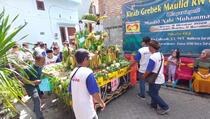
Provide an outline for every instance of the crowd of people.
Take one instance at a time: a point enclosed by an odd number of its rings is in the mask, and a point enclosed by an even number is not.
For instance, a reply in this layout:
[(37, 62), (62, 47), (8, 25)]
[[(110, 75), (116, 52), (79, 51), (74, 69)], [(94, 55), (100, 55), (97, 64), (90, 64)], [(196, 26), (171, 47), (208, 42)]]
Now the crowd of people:
[[(179, 50), (174, 50), (167, 60), (168, 61), (167, 66), (168, 66), (167, 71), (168, 75), (167, 80), (164, 74), (164, 55), (159, 51), (160, 47), (160, 43), (158, 41), (152, 40), (148, 37), (144, 37), (142, 41), (142, 46), (138, 51), (135, 57), (135, 61), (139, 64), (138, 72), (139, 86), (139, 93), (136, 95), (145, 101), (148, 93), (151, 98), (150, 107), (156, 110), (158, 114), (162, 115), (166, 114), (170, 111), (170, 107), (162, 97), (158, 94), (163, 83), (164, 84), (166, 80), (173, 83), (176, 79), (175, 78), (175, 73), (181, 63), (180, 58), (180, 54)], [(88, 61), (91, 57), (88, 51), (84, 49), (78, 49), (75, 53), (75, 58), (77, 63), (77, 67), (71, 72), (70, 78), (71, 78), (68, 89), (72, 96), (73, 108), (75, 115), (77, 119), (98, 119), (95, 109), (94, 104), (96, 102), (104, 109), (106, 105), (101, 98), (100, 94), (100, 90), (98, 86), (92, 70), (89, 67), (89, 63)], [(28, 95), (31, 96), (34, 102), (34, 111), (36, 115), (37, 119), (44, 119), (43, 115), (41, 111), (41, 105), (40, 96), (42, 96), (42, 92), (39, 90), (38, 86), (41, 82), (42, 68), (44, 65), (48, 65), (53, 63), (57, 63), (62, 61), (62, 53), (58, 44), (54, 42), (48, 50), (47, 43), (39, 42), (35, 44), (33, 49), (30, 49), (28, 43), (23, 43), (21, 47), (17, 44), (13, 47), (8, 55), (8, 59), (17, 59), (20, 61), (28, 62), (32, 64), (32, 67), (25, 69), (26, 73), (27, 73), (29, 78), (32, 82), (32, 84), (25, 84), (24, 86)], [(194, 69), (193, 80), (193, 87), (196, 92), (206, 92), (210, 93), (210, 87), (209, 89), (210, 79), (210, 50), (205, 48), (202, 52), (199, 58), (195, 60)], [(71, 48), (75, 49), (76, 47), (75, 43), (68, 44), (68, 42), (64, 42), (64, 48)], [(34, 68), (35, 72), (30, 72), (30, 68)], [(148, 89), (146, 89), (145, 83), (148, 83)]]
[(30, 49), (30, 44), (28, 43), (23, 43), (21, 48), (21, 45), (17, 44), (14, 46), (12, 48), (8, 54), (8, 60), (15, 60), (21, 63), (21, 62), (23, 63), (25, 62), (31, 64), (35, 63), (35, 59), (34, 59), (33, 55), (35, 51), (40, 52), (42, 53), (45, 58), (45, 65), (51, 64), (53, 63), (57, 63), (62, 61), (62, 53), (58, 44), (55, 41), (52, 45), (51, 48), (48, 48), (46, 43), (40, 42), (36, 42), (38, 43), (34, 44), (34, 47)]
[[(44, 119), (41, 109), (41, 99), (40, 99), (43, 95), (44, 94), (39, 88), (39, 84), (41, 83), (42, 71), (43, 67), (50, 64), (62, 62), (62, 53), (58, 44), (59, 43), (54, 42), (50, 48), (48, 48), (46, 43), (41, 42), (37, 42), (35, 45), (34, 43), (31, 49), (30, 46), (32, 44), (27, 43), (23, 43), (22, 46), (18, 44), (16, 44), (12, 47), (7, 56), (10, 65), (8, 66), (12, 69), (16, 70), (16, 68), (13, 64), (14, 61), (18, 62), (25, 71), (26, 75), (27, 73), (28, 79), (32, 82), (30, 83), (25, 82), (22, 80), (20, 80), (23, 85), (23, 86), (26, 90), (27, 94), (31, 97), (34, 103), (34, 107), (33, 110), (35, 114), (37, 119)], [(68, 42), (64, 42), (64, 48), (68, 47)]]

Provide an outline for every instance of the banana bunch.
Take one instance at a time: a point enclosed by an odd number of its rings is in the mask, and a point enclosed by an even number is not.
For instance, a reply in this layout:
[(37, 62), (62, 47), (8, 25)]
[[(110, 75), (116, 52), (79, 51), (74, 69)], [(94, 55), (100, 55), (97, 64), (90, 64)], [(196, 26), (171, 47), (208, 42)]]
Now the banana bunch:
[(118, 45), (115, 45), (115, 47), (114, 51), (116, 55), (117, 60), (120, 56), (120, 49)]
[(98, 56), (97, 52), (99, 51), (96, 51), (94, 56), (91, 57), (91, 60), (89, 60), (89, 64), (92, 69), (94, 69), (98, 67), (99, 65), (98, 60)]
[(100, 56), (102, 64), (107, 64), (108, 62), (107, 49), (103, 47), (102, 47), (100, 52)]
[(71, 69), (73, 69), (76, 65), (76, 60), (74, 56), (75, 55), (70, 54), (72, 55), (69, 55), (69, 59), (71, 64)]
[(101, 36), (101, 38), (103, 41), (109, 36), (107, 32), (102, 32), (100, 36)]
[(63, 59), (62, 58), (62, 63), (65, 63), (66, 59), (67, 61), (68, 53), (68, 48), (64, 48), (62, 51), (62, 55)]
[(115, 54), (113, 52), (112, 48), (110, 46), (107, 50), (107, 59), (109, 64), (113, 62), (116, 58)]
[(93, 44), (95, 40), (95, 36), (94, 32), (93, 32), (89, 33), (89, 34), (86, 40), (85, 39), (84, 48), (89, 49), (90, 49)]
[(100, 51), (95, 51), (95, 55), (96, 59), (95, 58), (96, 66), (97, 67), (98, 67), (102, 65), (102, 57), (100, 53)]
[(76, 66), (76, 62), (73, 51), (74, 50), (68, 49), (68, 52), (67, 50), (63, 50), (63, 59), (62, 63), (66, 70), (70, 70), (74, 68)]
[(98, 67), (102, 65), (101, 55), (99, 53), (97, 56), (97, 66), (98, 64), (97, 68)]
[(93, 56), (91, 60), (89, 60), (89, 65), (93, 70), (94, 68), (94, 59)]

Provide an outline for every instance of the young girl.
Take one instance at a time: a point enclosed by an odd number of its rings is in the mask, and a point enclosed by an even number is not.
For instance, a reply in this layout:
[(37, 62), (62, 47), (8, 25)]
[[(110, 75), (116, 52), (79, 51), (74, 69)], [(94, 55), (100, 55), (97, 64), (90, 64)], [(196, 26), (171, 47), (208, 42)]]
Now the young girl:
[(179, 61), (180, 55), (180, 54), (179, 50), (174, 50), (172, 53), (172, 55), (168, 57), (168, 82), (171, 82), (171, 80), (173, 84), (174, 83), (176, 70), (178, 65), (180, 64), (180, 59)]

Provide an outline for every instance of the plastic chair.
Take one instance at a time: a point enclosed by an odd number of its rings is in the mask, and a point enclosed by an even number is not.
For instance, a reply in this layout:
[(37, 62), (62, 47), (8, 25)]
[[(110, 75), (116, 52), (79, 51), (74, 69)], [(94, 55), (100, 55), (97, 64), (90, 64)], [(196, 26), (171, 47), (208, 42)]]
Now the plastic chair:
[(179, 60), (181, 60), (181, 63), (179, 69), (177, 69), (176, 74), (176, 79), (173, 85), (173, 89), (174, 88), (176, 87), (179, 80), (185, 80), (189, 81), (189, 90), (192, 91), (192, 81), (193, 69), (194, 59), (192, 58), (183, 57)]
[[(132, 87), (133, 86), (137, 84), (137, 74), (138, 64), (136, 63), (129, 69), (131, 70), (130, 75), (130, 79)], [(135, 61), (134, 56), (135, 55), (129, 54), (125, 54), (124, 56), (127, 60), (132, 62)]]

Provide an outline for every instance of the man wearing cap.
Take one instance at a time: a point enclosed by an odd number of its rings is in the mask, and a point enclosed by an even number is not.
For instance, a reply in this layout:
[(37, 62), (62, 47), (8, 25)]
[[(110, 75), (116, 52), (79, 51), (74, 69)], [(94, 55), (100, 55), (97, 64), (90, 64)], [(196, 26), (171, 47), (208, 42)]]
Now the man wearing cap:
[(150, 57), (149, 62), (147, 66), (146, 71), (143, 76), (143, 79), (147, 78), (152, 72), (154, 73), (158, 73), (158, 74), (157, 78), (156, 78), (154, 83), (149, 83), (149, 94), (151, 97), (151, 102), (150, 106), (155, 109), (159, 108), (158, 107), (158, 106), (162, 109), (158, 110), (157, 109), (157, 113), (163, 115), (169, 112), (170, 111), (169, 107), (166, 103), (159, 95), (159, 91), (161, 87), (161, 86), (165, 81), (164, 72), (163, 74), (164, 62), (164, 56), (158, 51), (160, 47), (160, 46), (159, 42), (155, 41), (156, 40), (151, 40), (149, 44), (149, 49), (152, 54)]
[(139, 83), (139, 88), (140, 90), (137, 96), (140, 97), (140, 98), (145, 100), (145, 81), (140, 79), (142, 78), (142, 77), (146, 70), (147, 65), (149, 60), (149, 58), (151, 54), (151, 51), (150, 53), (148, 45), (151, 39), (149, 38), (151, 37), (144, 37), (142, 41), (142, 48), (139, 49), (137, 55), (135, 57), (136, 62), (140, 63), (139, 64), (138, 75), (139, 80), (140, 78)]
[(43, 42), (37, 42), (37, 44), (35, 44), (35, 47), (33, 49), (37, 51), (42, 52), (43, 55), (46, 56), (46, 52), (45, 45)]
[(96, 82), (93, 72), (89, 67), (88, 69), (90, 54), (87, 50), (83, 49), (78, 49), (75, 54), (76, 61), (78, 65), (75, 69), (71, 72), (70, 77), (71, 78), (69, 86), (69, 92), (72, 94), (73, 108), (76, 118), (77, 119), (98, 119), (94, 106), (94, 104), (93, 100), (96, 101), (103, 109), (105, 106), (105, 104), (101, 98), (100, 94), (99, 93), (99, 88)]
[(41, 82), (40, 77), (41, 79), (42, 71), (42, 67), (44, 66), (45, 62), (45, 58), (42, 53), (43, 52), (35, 51), (34, 54), (35, 64), (28, 69), (25, 70), (26, 74), (28, 75), (29, 79), (32, 83), (33, 84), (25, 84), (24, 87), (25, 88), (28, 95), (31, 96), (32, 99), (34, 103), (34, 111), (37, 119), (44, 119), (43, 115), (41, 111), (41, 103), (39, 95), (38, 86)]

